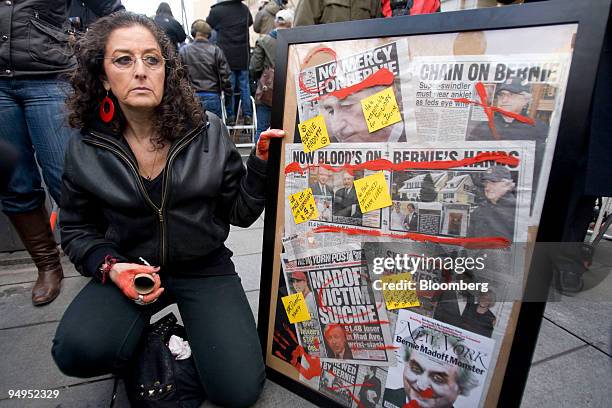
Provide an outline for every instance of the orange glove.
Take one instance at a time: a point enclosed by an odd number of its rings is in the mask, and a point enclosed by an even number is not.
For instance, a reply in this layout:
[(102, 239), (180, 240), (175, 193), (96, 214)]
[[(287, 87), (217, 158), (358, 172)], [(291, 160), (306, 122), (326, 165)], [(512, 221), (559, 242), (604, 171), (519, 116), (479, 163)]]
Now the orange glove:
[(152, 303), (157, 300), (159, 296), (163, 293), (164, 289), (160, 287), (161, 283), (160, 276), (156, 273), (159, 271), (159, 267), (155, 267), (130, 263), (116, 263), (110, 271), (110, 278), (121, 291), (129, 298), (133, 300), (138, 300), (139, 296), (134, 285), (134, 277), (139, 274), (143, 273), (152, 275), (154, 282), (154, 287), (152, 292), (143, 296), (142, 301), (145, 304)]
[(269, 148), (270, 138), (282, 138), (285, 136), (285, 132), (283, 130), (275, 129), (269, 129), (262, 132), (258, 141), (256, 151), (256, 156), (262, 160), (267, 161), (268, 157), (268, 152)]

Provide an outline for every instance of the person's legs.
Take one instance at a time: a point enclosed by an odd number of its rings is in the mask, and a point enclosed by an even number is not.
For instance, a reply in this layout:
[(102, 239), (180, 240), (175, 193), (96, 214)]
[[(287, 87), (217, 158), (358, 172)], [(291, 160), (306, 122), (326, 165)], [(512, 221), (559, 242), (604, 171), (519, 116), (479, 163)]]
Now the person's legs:
[(17, 152), (19, 159), (14, 168), (6, 188), (0, 191), (0, 199), (3, 211), (7, 214), (24, 213), (35, 210), (43, 206), (45, 198), (45, 192), (41, 185), (41, 178), (36, 163), (32, 141), (28, 132), (21, 96), (18, 90), (18, 80), (0, 79), (0, 139), (13, 147)]
[[(242, 106), (243, 117), (245, 118), (245, 124), (252, 124), (252, 105), (250, 96), (249, 77), (249, 70), (241, 70), (236, 72), (238, 73), (238, 79), (240, 90), (240, 95)], [(250, 122), (246, 119), (249, 118)]]
[(0, 193), (3, 210), (11, 221), (37, 267), (39, 276), (32, 290), (32, 300), (34, 305), (39, 306), (51, 302), (59, 295), (63, 276), (58, 250), (49, 225), (49, 217), (44, 207), (45, 193), (42, 187), (37, 162), (41, 165), (51, 195), (59, 203), (59, 198), (64, 150), (71, 133), (64, 126), (63, 93), (56, 81), (30, 80), (0, 80), (0, 139), (12, 145), (17, 151), (19, 158), (6, 187)]
[(211, 92), (196, 92), (201, 101), (203, 106), (206, 110), (215, 114), (221, 118), (222, 116), (221, 101), (220, 94)]
[[(255, 322), (238, 275), (227, 275), (196, 278), (171, 278), (169, 286), (177, 302), (187, 333), (201, 381), (209, 399), (215, 404), (226, 407), (244, 407), (252, 405), (257, 399), (262, 391), (265, 379), (265, 368)], [(228, 260), (228, 268), (233, 268), (233, 264)]]
[(38, 162), (42, 171), (43, 177), (50, 194), (54, 201), (59, 204), (60, 200), (61, 182), (65, 152), (70, 138), (79, 132), (69, 127), (67, 119), (67, 112), (65, 108), (65, 98), (69, 91), (68, 85), (65, 81), (53, 80), (20, 80), (22, 88), (25, 117), (28, 129)]
[(151, 315), (166, 304), (164, 295), (151, 306), (139, 306), (129, 299), (111, 282), (103, 284), (93, 278), (75, 298), (64, 313), (53, 341), (52, 354), (57, 365), (64, 374), (71, 376), (85, 378), (116, 372), (126, 364), (135, 352), (143, 332), (149, 322)]
[(270, 124), (271, 116), (271, 108), (267, 106), (262, 104), (256, 105), (257, 117), (257, 126), (255, 142), (257, 143), (259, 139), (261, 133), (269, 128)]
[[(235, 113), (234, 106), (235, 102), (235, 98), (236, 97), (232, 96), (227, 98), (226, 103), (227, 125), (233, 125), (235, 121)], [(239, 71), (230, 70), (230, 82), (232, 86), (232, 90), (235, 90), (237, 86), (238, 75)]]

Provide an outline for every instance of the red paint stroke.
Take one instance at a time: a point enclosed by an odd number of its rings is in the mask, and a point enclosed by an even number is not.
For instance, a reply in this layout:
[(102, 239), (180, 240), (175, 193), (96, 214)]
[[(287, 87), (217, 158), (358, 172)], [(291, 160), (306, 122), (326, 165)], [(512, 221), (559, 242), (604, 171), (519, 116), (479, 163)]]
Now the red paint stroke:
[(295, 344), (299, 344), (298, 340), (297, 339), (295, 334), (294, 334), (286, 323), (283, 323), (283, 325), (286, 331), (290, 336), (294, 342)]
[[(313, 378), (321, 375), (322, 371), (320, 359), (319, 357), (314, 357), (309, 354), (305, 352), (304, 348), (301, 345), (296, 348), (292, 354), (292, 358), (291, 363), (298, 371), (303, 377), (309, 380)], [(304, 368), (301, 363), (301, 357), (305, 357), (305, 358), (309, 365), (308, 369)]]
[(290, 346), (290, 344), (282, 335), (277, 329), (274, 334), (274, 339), (277, 340), (278, 343), (282, 345), (284, 343), (285, 346)]
[(285, 357), (277, 350), (276, 350), (274, 354), (281, 359), (285, 361), (287, 361)]
[(420, 404), (415, 400), (411, 400), (411, 401), (405, 404), (404, 404), (403, 408), (421, 408)]
[(344, 99), (353, 94), (362, 90), (376, 86), (388, 86), (392, 85), (395, 78), (394, 74), (386, 68), (382, 68), (367, 77), (362, 81), (353, 85), (349, 86), (321, 96), (314, 99), (316, 100), (333, 96), (340, 100)]
[[(332, 75), (321, 84), (321, 87), (308, 87), (304, 84), (302, 76), (305, 73), (301, 72), (298, 76), (298, 84), (301, 90), (307, 93), (314, 94), (319, 94), (321, 89), (325, 87), (328, 82), (332, 81), (335, 77), (335, 71), (333, 75)], [(329, 54), (332, 58), (335, 63), (337, 60), (337, 56), (334, 50), (330, 48), (326, 47), (322, 47), (313, 52), (304, 62), (301, 69), (303, 69), (310, 61), (314, 56), (320, 53)]]
[(319, 339), (315, 337), (313, 342), (315, 349), (319, 349), (320, 345)]
[(389, 321), (375, 320), (371, 320), (373, 321), (369, 321), (361, 323), (354, 322), (352, 323), (337, 323), (337, 325), (342, 326), (365, 325), (363, 324), (381, 324), (381, 325), (390, 323)]
[(52, 211), (50, 218), (50, 225), (51, 231), (52, 233), (56, 230), (55, 229), (57, 222), (58, 215), (58, 211), (56, 209)]
[(384, 233), (380, 231), (357, 228), (348, 228), (333, 226), (320, 226), (311, 230), (315, 233), (343, 233), (349, 235), (364, 235), (376, 237), (387, 237), (397, 239), (410, 239), (414, 241), (425, 242), (432, 242), (451, 245), (456, 245), (471, 249), (494, 249), (507, 248), (512, 242), (504, 237), (484, 237), (464, 238), (442, 237), (435, 236), (417, 233), (404, 233), (400, 234), (392, 233)]
[(284, 351), (285, 350), (287, 349), (287, 345), (285, 345), (281, 342), (279, 336), (278, 338), (276, 332), (273, 337), (273, 338), (277, 345), (281, 347)]
[(535, 122), (533, 119), (516, 113), (504, 110), (498, 107), (487, 104), (487, 98), (486, 89), (481, 81), (475, 84), (475, 87), (481, 101), (479, 102), (470, 100), (466, 98), (451, 98), (454, 102), (466, 104), (473, 104), (482, 107), (488, 119), (489, 128), (490, 128), (495, 139), (499, 140), (500, 139), (495, 128), (493, 112), (498, 112), (503, 115), (507, 116), (524, 123), (534, 126)]
[(341, 386), (337, 386), (329, 387), (327, 388), (333, 391), (342, 389), (346, 388), (359, 387), (371, 387), (374, 385), (371, 383), (366, 383), (362, 384), (356, 384), (352, 385), (352, 384)]
[(430, 387), (420, 392), (419, 393), (421, 397), (426, 398), (428, 399), (433, 397), (434, 396), (434, 392), (432, 388)]
[(387, 345), (382, 345), (384, 346), (378, 346), (374, 348), (377, 350), (395, 350), (400, 348), (399, 346)]
[(341, 166), (332, 166), (322, 163), (302, 166), (297, 162), (289, 163), (285, 168), (285, 175), (293, 173), (298, 173), (302, 174), (308, 170), (320, 167), (335, 172), (365, 170), (379, 171), (383, 170), (394, 171), (400, 171), (416, 169), (448, 169), (473, 165), (478, 163), (491, 161), (502, 164), (514, 167), (519, 165), (520, 161), (517, 157), (511, 156), (503, 152), (483, 152), (471, 158), (467, 158), (460, 160), (429, 161), (423, 162), (404, 161), (400, 163), (394, 163), (385, 159), (377, 159), (354, 165), (348, 164)]
[(360, 400), (349, 390), (348, 391), (349, 395), (354, 402), (358, 405), (358, 408), (363, 408), (363, 405), (362, 405)]
[(475, 86), (477, 92), (480, 98), (483, 105), (484, 112), (488, 119), (488, 124), (491, 131), (495, 139), (500, 139), (496, 131), (494, 123), (494, 112), (491, 106), (487, 105), (487, 98), (486, 89), (482, 82), (478, 82)]

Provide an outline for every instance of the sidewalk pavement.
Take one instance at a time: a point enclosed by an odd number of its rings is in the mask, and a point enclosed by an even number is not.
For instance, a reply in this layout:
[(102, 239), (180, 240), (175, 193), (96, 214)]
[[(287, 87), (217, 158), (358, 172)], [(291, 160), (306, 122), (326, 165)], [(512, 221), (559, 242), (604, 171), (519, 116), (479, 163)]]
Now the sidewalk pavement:
[[(10, 254), (0, 254), (0, 356), (0, 407), (108, 407), (112, 391), (113, 378), (106, 376), (86, 380), (63, 376), (53, 363), (50, 352), (52, 338), (64, 310), (87, 281), (76, 272), (66, 257), (63, 258), (65, 278), (61, 295), (52, 304), (39, 308), (31, 306), (30, 293), (35, 277), (35, 268), (24, 251)], [(612, 365), (610, 336), (612, 325), (612, 303), (573, 302), (569, 303), (549, 303), (543, 321), (522, 407), (609, 407), (612, 399)], [(263, 221), (263, 216), (248, 229), (233, 227), (226, 245), (234, 252), (234, 260), (255, 317), (258, 312), (258, 303)], [(268, 380), (263, 395), (254, 407), (314, 407), (314, 405)], [(58, 389), (61, 393), (56, 400), (12, 400), (8, 398), (8, 389)], [(592, 269), (597, 276), (608, 275), (612, 267), (612, 243), (603, 240)], [(130, 406), (121, 388), (115, 407), (122, 408)], [(215, 406), (207, 402), (202, 406), (208, 408)]]

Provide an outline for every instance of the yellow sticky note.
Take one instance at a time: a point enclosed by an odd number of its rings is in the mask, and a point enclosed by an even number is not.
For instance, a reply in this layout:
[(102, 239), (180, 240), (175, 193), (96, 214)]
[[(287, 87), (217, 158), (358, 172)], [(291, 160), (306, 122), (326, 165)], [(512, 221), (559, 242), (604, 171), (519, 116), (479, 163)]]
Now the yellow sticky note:
[(319, 115), (299, 124), (298, 127), (303, 146), (304, 152), (310, 152), (326, 146), (330, 144), (330, 138), (329, 138), (326, 126), (325, 121), (322, 115)]
[(370, 96), (360, 101), (369, 132), (373, 132), (398, 122), (402, 120), (394, 92), (393, 87), (389, 87), (384, 90)]
[(289, 203), (296, 225), (312, 219), (317, 219), (319, 216), (311, 187), (307, 189), (291, 195), (289, 197)]
[(291, 324), (306, 321), (311, 320), (311, 317), (309, 313), (305, 299), (302, 293), (298, 291), (298, 293), (291, 295), (283, 297), (281, 299), (285, 308), (287, 315)]
[(391, 198), (383, 172), (379, 172), (355, 181), (354, 180), (355, 189), (362, 214), (364, 213), (386, 207), (391, 206), (392, 204)]
[[(382, 277), (383, 287), (383, 295), (388, 310), (398, 309), (399, 308), (418, 307), (420, 304), (416, 290), (416, 284), (412, 279), (411, 273), (401, 273), (403, 274), (389, 275)], [(390, 289), (387, 285), (390, 283), (394, 284), (396, 288)], [(409, 288), (411, 282), (413, 290)]]

